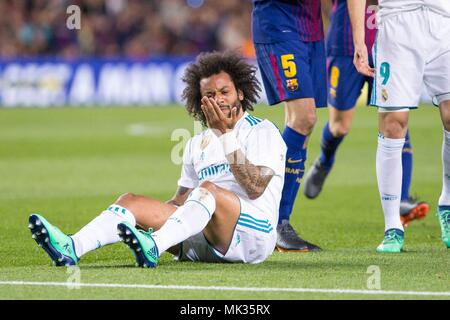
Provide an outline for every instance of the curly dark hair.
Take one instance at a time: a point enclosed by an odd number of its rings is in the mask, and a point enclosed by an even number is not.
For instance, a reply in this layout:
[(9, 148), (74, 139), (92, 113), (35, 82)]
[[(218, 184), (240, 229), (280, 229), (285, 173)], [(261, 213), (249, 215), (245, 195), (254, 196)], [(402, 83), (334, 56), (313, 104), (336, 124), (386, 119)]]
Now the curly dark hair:
[(202, 96), (200, 90), (200, 83), (201, 79), (207, 78), (213, 75), (218, 74), (223, 71), (227, 73), (231, 78), (237, 90), (241, 90), (244, 97), (241, 103), (243, 111), (249, 110), (253, 111), (253, 106), (257, 101), (261, 89), (260, 84), (256, 77), (256, 67), (247, 63), (245, 59), (239, 54), (233, 51), (219, 52), (215, 51), (211, 52), (201, 53), (197, 58), (195, 62), (190, 64), (187, 68), (182, 79), (187, 85), (182, 94), (182, 99), (186, 101), (186, 108), (189, 114), (206, 126), (206, 119), (201, 109), (201, 100)]

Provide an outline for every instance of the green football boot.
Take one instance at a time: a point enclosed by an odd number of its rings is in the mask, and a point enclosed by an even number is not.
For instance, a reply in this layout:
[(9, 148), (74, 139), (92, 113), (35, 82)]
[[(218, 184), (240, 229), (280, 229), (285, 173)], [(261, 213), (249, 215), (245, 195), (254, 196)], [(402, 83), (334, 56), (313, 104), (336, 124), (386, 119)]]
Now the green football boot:
[(447, 248), (450, 248), (450, 211), (449, 209), (440, 207), (437, 211), (436, 215), (439, 221), (441, 229), (441, 238)]
[(376, 251), (384, 253), (384, 252), (393, 253), (401, 252), (403, 247), (404, 241), (404, 232), (398, 229), (390, 229), (385, 232), (385, 233), (383, 242), (377, 247)]
[(158, 249), (151, 235), (152, 229), (147, 232), (140, 230), (136, 229), (134, 226), (127, 222), (122, 222), (117, 226), (119, 236), (124, 243), (132, 250), (134, 255), (136, 259), (136, 265), (140, 267), (149, 268), (153, 268), (157, 266), (159, 255)]
[(52, 225), (43, 217), (37, 214), (32, 214), (29, 218), (29, 223), (28, 227), (31, 231), (32, 237), (37, 243), (41, 247), (44, 249), (53, 261), (56, 266), (70, 266), (78, 264), (79, 258), (76, 256), (73, 239), (65, 234), (56, 227)]

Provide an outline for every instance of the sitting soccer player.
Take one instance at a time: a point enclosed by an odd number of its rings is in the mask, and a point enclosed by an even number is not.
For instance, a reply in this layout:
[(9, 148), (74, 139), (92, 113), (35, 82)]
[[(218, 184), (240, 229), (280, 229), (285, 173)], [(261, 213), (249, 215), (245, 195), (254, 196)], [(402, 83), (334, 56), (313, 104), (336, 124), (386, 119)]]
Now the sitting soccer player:
[(248, 114), (257, 98), (260, 87), (255, 75), (256, 68), (246, 63), (244, 59), (235, 53), (222, 53), (214, 52), (200, 55), (195, 62), (188, 67), (183, 78), (187, 86), (183, 93), (188, 113), (209, 128), (188, 141), (185, 148), (181, 176), (175, 196), (166, 203), (148, 197), (126, 193), (73, 236), (66, 235), (40, 215), (33, 213), (28, 221), (32, 236), (57, 265), (75, 265), (85, 253), (122, 240), (133, 250), (138, 267), (155, 267), (161, 254), (167, 250), (182, 260), (213, 262), (232, 262), (259, 263), (269, 257), (275, 248), (278, 213), (284, 179), (286, 146), (276, 126), (267, 120), (262, 120)]

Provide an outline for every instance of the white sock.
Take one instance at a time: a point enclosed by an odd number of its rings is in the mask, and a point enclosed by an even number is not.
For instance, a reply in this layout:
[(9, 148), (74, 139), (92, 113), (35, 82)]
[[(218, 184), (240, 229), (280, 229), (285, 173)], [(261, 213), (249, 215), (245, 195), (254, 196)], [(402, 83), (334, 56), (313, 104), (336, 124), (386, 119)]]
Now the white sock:
[(184, 204), (175, 211), (160, 229), (152, 234), (154, 240), (158, 249), (159, 255), (171, 247), (180, 243), (190, 237), (199, 233), (204, 229), (214, 213), (216, 206), (215, 200), (212, 194), (207, 189), (199, 187), (193, 190)]
[(125, 220), (133, 225), (137, 224), (134, 216), (130, 211), (123, 207), (115, 204), (113, 204), (90, 222), (75, 234), (71, 236), (74, 242), (76, 255), (80, 257), (86, 253), (106, 245), (115, 243), (121, 241), (117, 233), (117, 225)]
[(402, 224), (400, 220), (400, 204), (402, 181), (402, 149), (406, 139), (394, 139), (386, 138), (379, 134), (376, 158), (376, 169), (378, 185), (385, 219), (385, 231), (393, 228), (403, 230)]
[(439, 206), (450, 206), (450, 132), (444, 130), (444, 138), (442, 148), (443, 175), (443, 185), (441, 194), (438, 202)]

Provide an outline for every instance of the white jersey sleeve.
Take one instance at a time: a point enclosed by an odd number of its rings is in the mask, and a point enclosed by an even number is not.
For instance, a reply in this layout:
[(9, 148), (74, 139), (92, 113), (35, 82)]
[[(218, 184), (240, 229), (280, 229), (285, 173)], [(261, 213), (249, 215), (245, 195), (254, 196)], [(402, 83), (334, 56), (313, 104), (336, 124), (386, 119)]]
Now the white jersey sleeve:
[(183, 155), (183, 160), (180, 179), (178, 181), (178, 186), (181, 186), (189, 188), (196, 188), (199, 184), (199, 180), (194, 168), (193, 160), (192, 155), (193, 155), (192, 150), (192, 138), (186, 144)]
[(286, 145), (279, 131), (274, 124), (267, 120), (265, 120), (252, 128), (245, 142), (245, 154), (248, 160), (253, 164), (257, 166), (263, 166), (271, 168), (275, 173), (275, 175), (280, 175), (284, 176), (285, 168)]

